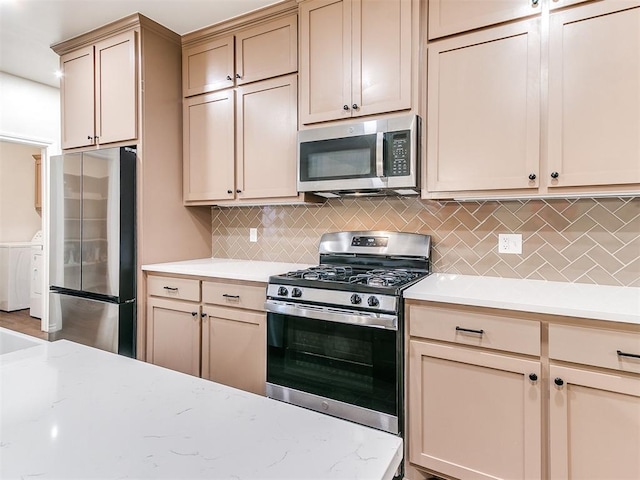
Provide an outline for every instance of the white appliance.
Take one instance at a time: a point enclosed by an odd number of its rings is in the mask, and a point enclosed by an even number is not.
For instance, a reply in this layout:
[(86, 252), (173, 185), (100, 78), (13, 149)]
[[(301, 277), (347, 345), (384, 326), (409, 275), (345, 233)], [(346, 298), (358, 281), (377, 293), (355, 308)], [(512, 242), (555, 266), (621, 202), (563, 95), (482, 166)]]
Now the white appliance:
[(31, 242), (8, 242), (6, 243), (0, 243), (0, 310), (9, 311), (19, 310), (29, 308), (30, 296), (30, 264)]
[(29, 313), (31, 317), (42, 318), (43, 302), (42, 292), (43, 274), (43, 238), (42, 231), (38, 231), (31, 240), (31, 262), (30, 291), (30, 311)]

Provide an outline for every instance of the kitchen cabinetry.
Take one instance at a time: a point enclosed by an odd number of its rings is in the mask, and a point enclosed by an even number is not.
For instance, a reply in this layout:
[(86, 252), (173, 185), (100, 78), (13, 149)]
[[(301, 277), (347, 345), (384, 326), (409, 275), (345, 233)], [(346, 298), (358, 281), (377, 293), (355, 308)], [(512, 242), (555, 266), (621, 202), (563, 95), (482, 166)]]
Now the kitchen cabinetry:
[(118, 34), (96, 43), (62, 55), (60, 59), (61, 70), (62, 132), (62, 148), (65, 149), (117, 142), (134, 140), (137, 136), (136, 73), (136, 31), (129, 31)]
[(550, 190), (565, 187), (640, 184), (640, 87), (640, 36), (637, 29), (640, 24), (640, 2), (606, 1), (585, 5), (552, 14), (550, 18), (549, 59), (549, 127), (548, 176)]
[(258, 394), (264, 395), (266, 383), (266, 315), (263, 309), (265, 298), (265, 285), (257, 283), (226, 280), (206, 280), (158, 275), (147, 275), (147, 361), (155, 364)]
[(412, 0), (310, 0), (300, 4), (300, 73), (301, 81), (300, 104), (300, 123), (306, 124), (395, 111), (412, 108), (412, 39), (417, 33), (412, 30)]
[(226, 90), (184, 100), (184, 198), (186, 204), (214, 203), (225, 204), (230, 200), (238, 202), (263, 200), (270, 201), (298, 198), (296, 178), (297, 80), (295, 74), (246, 85), (235, 90)]
[(185, 48), (183, 52), (183, 92), (185, 97), (214, 91), (290, 73), (297, 72), (297, 15), (291, 15), (242, 30), (233, 35), (227, 35)]
[(428, 6), (428, 39), (432, 39), (475, 29), (540, 13), (542, 0), (506, 0), (490, 2), (473, 2), (454, 0), (430, 0)]
[(467, 308), (421, 304), (410, 305), (409, 378), (409, 462), (427, 470), (457, 478), (516, 479), (541, 478), (541, 401), (540, 327), (539, 322), (515, 319), (492, 313), (480, 313)]
[(235, 283), (228, 281), (207, 281), (202, 283), (202, 291), (205, 315), (203, 319), (202, 348), (202, 377), (220, 383), (265, 396), (266, 380), (266, 315), (263, 310), (266, 292), (264, 285)]
[[(449, 198), (563, 194), (634, 193), (640, 185), (640, 146), (636, 133), (640, 128), (640, 111), (637, 107), (638, 87), (640, 80), (640, 38), (637, 34), (637, 25), (640, 20), (640, 1), (604, 1), (595, 2), (551, 2), (551, 11), (542, 13), (541, 17), (510, 23), (427, 43), (427, 165), (425, 198)], [(447, 19), (462, 26), (464, 20), (477, 27), (482, 26), (470, 2), (448, 2), (446, 8), (455, 10), (450, 16), (430, 17), (430, 23)], [(479, 2), (485, 7), (507, 7), (507, 2)], [(444, 2), (429, 2), (430, 9), (445, 9)], [(541, 45), (548, 46), (548, 56), (540, 54)], [(555, 10), (560, 6), (572, 6), (562, 10)], [(497, 16), (486, 25), (496, 22)], [(549, 21), (549, 28), (541, 28)]]
[[(181, 40), (180, 36), (140, 14), (133, 14), (95, 30), (52, 46), (53, 50), (64, 59), (82, 58), (78, 64), (61, 62), (65, 70), (61, 87), (63, 128), (80, 128), (75, 136), (87, 143), (79, 151), (98, 150), (106, 140), (113, 142), (110, 146), (127, 146), (135, 143), (137, 150), (136, 179), (136, 265), (173, 261), (191, 256), (204, 257), (211, 255), (211, 211), (207, 208), (185, 208), (182, 201), (182, 123)], [(143, 360), (147, 349), (145, 342), (147, 336), (145, 283), (141, 269), (136, 267), (137, 315), (136, 355)], [(63, 139), (63, 148), (79, 147), (82, 142), (66, 143)], [(88, 136), (99, 136), (99, 144), (88, 143)], [(98, 128), (95, 133), (86, 133), (84, 126), (89, 125), (91, 129)], [(94, 96), (99, 104), (93, 112)], [(89, 106), (91, 114), (82, 113)], [(95, 79), (101, 83), (96, 91)], [(77, 70), (77, 75), (64, 66)], [(108, 132), (122, 132), (117, 135)]]
[(154, 364), (196, 376), (200, 376), (200, 340), (201, 334), (200, 281), (192, 279), (182, 279), (157, 276), (148, 277), (147, 290), (150, 297), (147, 302), (147, 361)]
[(539, 18), (430, 43), (428, 48), (427, 125), (428, 188), (431, 192), (515, 189), (537, 189), (538, 183), (540, 104), (540, 25)]
[(551, 385), (549, 413), (550, 461), (550, 478), (582, 479), (587, 478), (640, 478), (640, 388), (640, 333), (562, 325), (550, 325), (549, 332), (550, 379)]

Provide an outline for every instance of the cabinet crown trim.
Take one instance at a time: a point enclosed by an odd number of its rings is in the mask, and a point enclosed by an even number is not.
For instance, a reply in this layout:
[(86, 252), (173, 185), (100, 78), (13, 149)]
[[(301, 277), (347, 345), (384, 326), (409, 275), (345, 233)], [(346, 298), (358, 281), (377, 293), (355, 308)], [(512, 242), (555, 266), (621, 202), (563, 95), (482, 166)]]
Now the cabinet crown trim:
[(94, 43), (120, 33), (141, 27), (155, 32), (179, 45), (180, 45), (180, 36), (171, 30), (143, 15), (139, 13), (134, 13), (91, 31), (69, 39), (51, 45), (51, 49), (57, 54), (61, 56), (77, 49)]
[(274, 5), (270, 5), (209, 26), (182, 36), (182, 47), (189, 47), (204, 42), (208, 41), (215, 37), (235, 33), (242, 29), (255, 26), (261, 23), (267, 22), (284, 16), (297, 13), (298, 7), (296, 0), (285, 0)]

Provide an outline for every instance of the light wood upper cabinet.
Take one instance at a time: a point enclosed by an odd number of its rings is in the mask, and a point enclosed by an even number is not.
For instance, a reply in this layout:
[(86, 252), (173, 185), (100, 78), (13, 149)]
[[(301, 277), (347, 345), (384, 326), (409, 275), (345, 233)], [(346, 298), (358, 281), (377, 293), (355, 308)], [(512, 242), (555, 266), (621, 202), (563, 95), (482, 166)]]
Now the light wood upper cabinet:
[(194, 44), (183, 49), (183, 92), (185, 97), (206, 93), (290, 73), (297, 71), (297, 15), (290, 15), (285, 17), (262, 23), (231, 34)]
[(300, 4), (300, 53), (301, 63), (300, 122), (305, 124), (394, 111), (411, 108), (412, 62), (412, 0), (311, 0)]
[(183, 92), (185, 97), (227, 88), (234, 86), (234, 35), (228, 35), (203, 44), (183, 49)]
[(236, 85), (241, 85), (294, 72), (298, 69), (297, 55), (298, 51), (297, 44), (298, 39), (297, 30), (297, 15), (291, 15), (286, 17), (261, 24), (241, 31), (236, 34)]
[(297, 113), (297, 75), (289, 75), (245, 86), (238, 88), (237, 133), (236, 186), (237, 199), (252, 199), (286, 197), (294, 197), (298, 196), (296, 179)]
[(235, 90), (225, 90), (217, 92), (185, 99), (183, 119), (184, 129), (183, 143), (184, 151), (183, 196), (186, 203), (193, 201), (213, 201), (234, 198), (235, 138)]
[(432, 39), (475, 29), (540, 13), (542, 0), (505, 0), (483, 1), (453, 0), (430, 0), (428, 6), (428, 39)]
[(184, 204), (216, 204), (225, 205), (261, 202), (303, 201), (296, 190), (297, 80), (296, 75), (288, 75), (223, 91), (185, 99), (184, 106)]
[(42, 167), (41, 154), (34, 154), (33, 157), (35, 161), (34, 166), (35, 169), (34, 174), (34, 185), (35, 189), (34, 200), (34, 206), (36, 210), (40, 210), (42, 207)]
[(548, 178), (550, 188), (559, 187), (640, 184), (640, 2), (623, 1), (597, 2), (551, 14), (550, 19), (549, 64), (549, 125)]
[(428, 48), (427, 119), (427, 185), (430, 192), (450, 192), (479, 190), (534, 189), (538, 187), (538, 174), (540, 127), (540, 19), (533, 19), (430, 43)]
[(61, 84), (62, 112), (62, 148), (67, 149), (137, 139), (137, 102), (136, 31), (128, 31), (108, 38), (93, 45), (62, 55), (60, 60), (62, 73)]

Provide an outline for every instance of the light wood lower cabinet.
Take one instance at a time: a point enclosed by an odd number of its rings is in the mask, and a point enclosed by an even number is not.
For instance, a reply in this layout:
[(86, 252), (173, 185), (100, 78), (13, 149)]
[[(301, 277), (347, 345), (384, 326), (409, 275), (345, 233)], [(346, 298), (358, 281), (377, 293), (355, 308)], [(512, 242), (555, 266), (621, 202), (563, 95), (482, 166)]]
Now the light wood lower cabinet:
[(266, 314), (230, 308), (207, 306), (204, 311), (202, 338), (202, 377), (223, 384), (265, 396), (266, 376)]
[(147, 360), (151, 363), (261, 395), (265, 395), (266, 381), (266, 315), (263, 310), (266, 290), (265, 284), (216, 279), (208, 280), (160, 275), (147, 275)]
[(640, 325), (599, 321), (431, 302), (407, 301), (408, 375), (407, 480), (423, 480), (431, 476), (460, 479), (533, 479), (557, 480), (612, 479), (640, 479)]
[(640, 377), (624, 376), (620, 374), (551, 365), (550, 370), (551, 383), (549, 432), (550, 436), (550, 479), (589, 479), (640, 479)]
[(622, 331), (610, 328), (593, 328), (571, 325), (549, 325), (550, 386), (549, 423), (550, 461), (550, 479), (640, 479), (640, 357), (640, 326)]
[(540, 478), (541, 414), (540, 362), (491, 352), (416, 340), (410, 340), (410, 461), (424, 468), (458, 478), (495, 479), (525, 479)]
[(147, 341), (147, 360), (151, 363), (195, 376), (200, 376), (200, 362), (201, 352), (200, 341), (201, 333), (200, 306), (194, 303), (150, 297), (147, 301), (147, 322), (148, 326)]

